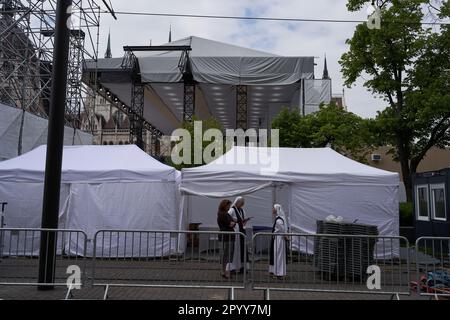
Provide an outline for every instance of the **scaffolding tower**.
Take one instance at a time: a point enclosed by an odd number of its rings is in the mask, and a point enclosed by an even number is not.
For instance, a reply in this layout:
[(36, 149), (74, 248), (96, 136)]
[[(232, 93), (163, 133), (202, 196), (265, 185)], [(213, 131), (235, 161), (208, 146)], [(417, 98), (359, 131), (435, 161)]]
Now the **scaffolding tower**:
[[(48, 118), (53, 56), (57, 0), (0, 0), (0, 102), (9, 105), (16, 107), (42, 117)], [(88, 122), (92, 118), (94, 106), (85, 104), (89, 97), (95, 94), (97, 72), (93, 72), (88, 84), (82, 83), (82, 73), (85, 60), (98, 61), (99, 32), (101, 8), (97, 0), (73, 0), (72, 8), (68, 73), (66, 99), (66, 124), (76, 129), (80, 129), (83, 116)], [(93, 123), (86, 129), (93, 131)]]

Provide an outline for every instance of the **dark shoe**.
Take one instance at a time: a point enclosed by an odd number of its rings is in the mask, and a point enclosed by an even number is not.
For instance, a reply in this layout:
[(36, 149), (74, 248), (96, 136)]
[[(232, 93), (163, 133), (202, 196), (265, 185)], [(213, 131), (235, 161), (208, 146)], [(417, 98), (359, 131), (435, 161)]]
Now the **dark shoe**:
[[(239, 274), (243, 274), (244, 272), (244, 268), (242, 268), (239, 270)], [(248, 274), (248, 270), (247, 269), (245, 273)]]

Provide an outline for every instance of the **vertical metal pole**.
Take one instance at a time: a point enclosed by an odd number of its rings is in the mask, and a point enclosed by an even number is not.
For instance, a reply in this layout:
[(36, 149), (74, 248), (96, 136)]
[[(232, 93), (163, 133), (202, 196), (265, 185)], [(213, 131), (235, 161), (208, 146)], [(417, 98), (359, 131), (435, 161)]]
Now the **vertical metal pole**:
[(305, 79), (302, 79), (301, 82), (301, 97), (302, 107), (301, 112), (304, 117), (306, 114), (305, 101), (306, 103), (305, 94), (306, 93), (305, 86)]
[[(5, 202), (0, 202), (0, 228), (3, 228), (4, 226), (4, 211), (5, 206), (9, 203)], [(2, 229), (0, 232), (0, 260), (3, 256), (4, 238), (4, 232)]]
[[(52, 84), (47, 145), (42, 220), (41, 224), (42, 228), (58, 228), (58, 221), (59, 205), (64, 132), (64, 122), (66, 95), (69, 43), (69, 31), (67, 23), (70, 17), (70, 13), (72, 0), (58, 0), (56, 11), (55, 36), (53, 64)], [(39, 270), (38, 283), (54, 283), (56, 250), (56, 232), (42, 232), (41, 235), (39, 261)], [(38, 286), (39, 290), (53, 289), (53, 286), (43, 286)]]

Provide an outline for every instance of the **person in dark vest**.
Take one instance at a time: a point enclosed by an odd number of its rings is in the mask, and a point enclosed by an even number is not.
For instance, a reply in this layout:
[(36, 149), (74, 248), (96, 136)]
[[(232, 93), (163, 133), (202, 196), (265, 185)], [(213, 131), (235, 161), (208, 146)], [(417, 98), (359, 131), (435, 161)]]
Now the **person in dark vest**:
[[(232, 217), (236, 223), (235, 230), (237, 232), (243, 233), (245, 236), (246, 232), (245, 228), (249, 218), (245, 217), (244, 207), (245, 201), (243, 197), (237, 197), (230, 208), (229, 213)], [(245, 252), (245, 238), (241, 236), (237, 235), (235, 238), (234, 255), (232, 264), (230, 264), (230, 271), (237, 271), (242, 274), (244, 270), (244, 264), (246, 252)], [(248, 261), (248, 254), (247, 256), (247, 263)]]
[[(228, 279), (230, 278), (230, 271), (226, 268), (232, 261), (234, 253), (234, 248), (235, 234), (226, 234), (224, 235), (219, 235), (219, 240), (221, 240), (223, 248), (222, 263), (222, 277)], [(231, 206), (231, 201), (227, 199), (221, 201), (218, 210), (217, 222), (219, 227), (220, 231), (234, 232), (235, 221), (233, 219), (228, 213)]]
[(274, 221), (272, 231), (273, 235), (271, 240), (270, 253), (270, 258), (269, 273), (275, 277), (281, 278), (286, 276), (286, 248), (287, 236), (276, 235), (278, 234), (287, 233), (288, 230), (286, 218), (282, 206), (278, 204), (275, 204), (272, 210), (274, 217)]

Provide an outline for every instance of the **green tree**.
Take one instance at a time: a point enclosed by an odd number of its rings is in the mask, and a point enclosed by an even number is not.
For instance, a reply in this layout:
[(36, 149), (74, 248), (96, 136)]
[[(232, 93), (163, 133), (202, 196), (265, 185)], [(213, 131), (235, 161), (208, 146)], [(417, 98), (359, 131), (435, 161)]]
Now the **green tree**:
[(372, 140), (370, 128), (372, 121), (363, 119), (358, 116), (339, 107), (333, 103), (328, 104), (320, 107), (319, 111), (309, 114), (305, 116), (301, 116), (298, 110), (283, 109), (274, 119), (272, 123), (272, 129), (280, 129), (280, 147), (302, 147), (306, 148), (331, 146), (335, 151), (364, 163), (366, 155), (370, 152), (370, 145)]
[[(205, 160), (202, 156), (202, 163), (195, 163), (194, 154), (194, 147), (196, 143), (201, 143), (201, 149), (202, 153), (208, 145), (210, 145), (212, 141), (203, 140), (204, 134), (207, 130), (212, 129), (217, 129), (223, 132), (223, 128), (218, 120), (214, 118), (210, 118), (205, 120), (199, 120), (195, 115), (191, 121), (184, 121), (181, 126), (181, 129), (185, 129), (189, 132), (190, 138), (190, 146), (191, 151), (190, 158), (190, 163), (175, 164), (170, 157), (166, 158), (165, 163), (176, 168), (177, 170), (181, 170), (183, 168), (188, 168), (195, 167), (206, 164)], [(195, 138), (194, 122), (201, 123), (201, 130), (199, 133), (201, 137), (201, 141), (197, 141)], [(216, 157), (220, 156), (222, 154), (217, 154)], [(182, 138), (178, 143), (182, 142)], [(221, 142), (223, 145), (223, 139)]]
[[(346, 85), (350, 87), (359, 78), (365, 78), (364, 85), (375, 95), (381, 95), (387, 103), (387, 107), (379, 113), (373, 126), (374, 136), (378, 137), (378, 143), (392, 146), (391, 151), (400, 164), (407, 194), (408, 201), (412, 201), (412, 186), (411, 177), (428, 150), (434, 146), (442, 147), (448, 145), (450, 120), (449, 75), (449, 26), (442, 26), (437, 33), (428, 28), (424, 28), (421, 22), (424, 17), (423, 7), (431, 1), (417, 0), (394, 0), (383, 2), (381, 12), (381, 29), (369, 29), (366, 24), (358, 24), (352, 38), (347, 40), (349, 51), (342, 55), (340, 62)], [(371, 2), (359, 0), (348, 0), (348, 9), (352, 11), (357, 10)], [(448, 1), (444, 1), (439, 9), (440, 17), (447, 15)]]

